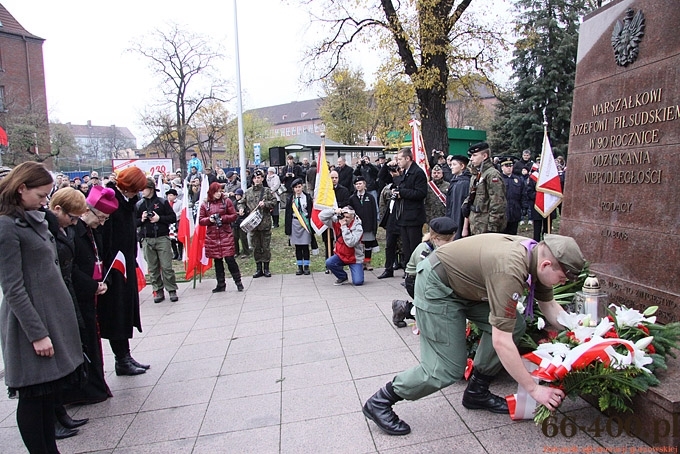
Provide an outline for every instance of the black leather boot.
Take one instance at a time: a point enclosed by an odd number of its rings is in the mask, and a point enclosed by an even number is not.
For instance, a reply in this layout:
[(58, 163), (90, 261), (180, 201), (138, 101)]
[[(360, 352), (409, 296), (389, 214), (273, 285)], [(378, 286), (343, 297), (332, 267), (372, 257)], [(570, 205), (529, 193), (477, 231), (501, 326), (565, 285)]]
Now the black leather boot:
[(268, 278), (272, 276), (270, 271), (269, 268), (269, 262), (263, 262), (263, 266), (264, 268), (263, 272), (264, 276)]
[(367, 400), (363, 407), (363, 414), (377, 425), (382, 430), (388, 434), (393, 435), (405, 435), (411, 432), (410, 426), (399, 418), (397, 414), (393, 411), (392, 406), (397, 402), (404, 399), (400, 397), (393, 391), (392, 382), (388, 383)]
[(75, 436), (79, 433), (79, 429), (71, 429), (63, 427), (58, 421), (55, 421), (55, 439), (59, 440)]
[(224, 292), (226, 289), (226, 284), (224, 280), (222, 282), (218, 281), (217, 285), (212, 291), (212, 293)]
[(55, 414), (57, 422), (64, 428), (69, 429), (74, 429), (83, 425), (87, 423), (89, 420), (88, 418), (82, 419), (72, 419), (68, 414), (66, 410), (63, 405), (57, 404), (55, 407)]
[(392, 304), (393, 316), (393, 324), (400, 328), (406, 327), (407, 325), (405, 321), (404, 322), (405, 318), (415, 318), (410, 315), (410, 313), (413, 306), (411, 302), (404, 300), (393, 300)]
[(241, 280), (241, 276), (240, 272), (236, 273), (233, 273), (232, 276), (233, 279), (238, 291), (241, 292), (244, 290), (244, 287)]
[(378, 279), (382, 279), (389, 278), (393, 277), (394, 275), (393, 269), (389, 268), (385, 268), (385, 269), (382, 274), (377, 277)]
[(146, 370), (150, 369), (150, 365), (142, 364), (138, 362), (130, 355), (128, 355), (128, 358), (131, 364), (138, 368), (140, 368)]
[(257, 267), (257, 270), (255, 274), (254, 273), (253, 278), (257, 278), (261, 277), (265, 275), (263, 271), (263, 262), (258, 262), (256, 263)]
[(299, 275), (303, 275), (303, 267), (302, 265), (298, 265), (298, 268), (295, 274), (299, 276)]
[(309, 266), (310, 265), (304, 265), (303, 268), (303, 274), (306, 275), (310, 275), (311, 273)]
[(482, 374), (474, 370), (463, 396), (462, 402), (464, 407), (468, 409), (484, 409), (494, 413), (503, 414), (508, 414), (509, 411), (506, 399), (491, 393), (488, 388), (493, 377)]
[(135, 366), (131, 361), (131, 357), (127, 356), (119, 359), (117, 358), (115, 362), (115, 372), (117, 376), (126, 375), (135, 375), (144, 374), (146, 371), (146, 369), (139, 367)]

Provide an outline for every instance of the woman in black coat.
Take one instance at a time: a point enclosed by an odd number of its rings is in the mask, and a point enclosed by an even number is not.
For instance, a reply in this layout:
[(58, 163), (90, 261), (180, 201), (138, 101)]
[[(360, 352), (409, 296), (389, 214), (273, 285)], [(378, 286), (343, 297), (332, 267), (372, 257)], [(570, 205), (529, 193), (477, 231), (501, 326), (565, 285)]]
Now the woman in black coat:
[[(103, 270), (109, 270), (118, 252), (123, 254), (126, 262), (127, 278), (117, 271), (112, 271), (107, 278), (108, 291), (100, 296), (97, 307), (97, 312), (101, 337), (108, 339), (115, 357), (115, 370), (117, 375), (136, 375), (145, 373), (149, 366), (137, 362), (130, 354), (129, 339), (133, 337), (133, 327), (142, 332), (137, 278), (136, 273), (137, 239), (135, 223), (135, 206), (139, 199), (138, 193), (146, 187), (147, 179), (143, 171), (135, 167), (129, 167), (119, 173), (115, 184), (110, 183), (108, 187), (114, 191), (119, 208), (108, 217), (108, 221), (102, 227), (102, 250)], [(107, 216), (97, 216), (102, 220), (106, 220)]]

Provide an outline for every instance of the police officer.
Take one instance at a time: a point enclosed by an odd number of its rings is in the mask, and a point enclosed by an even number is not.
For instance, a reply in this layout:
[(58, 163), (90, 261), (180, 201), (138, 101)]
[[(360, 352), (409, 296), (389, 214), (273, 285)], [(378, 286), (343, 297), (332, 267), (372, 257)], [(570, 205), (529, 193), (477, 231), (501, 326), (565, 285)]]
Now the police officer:
[(518, 231), (519, 222), (522, 216), (522, 207), (527, 204), (527, 189), (522, 177), (513, 173), (513, 161), (512, 157), (505, 157), (500, 160), (503, 180), (506, 188), (506, 215), (507, 225), (503, 232), (512, 235), (516, 235)]
[(470, 168), (473, 176), (470, 181), (470, 192), (463, 205), (462, 211), (467, 220), (464, 225), (463, 231), (473, 235), (490, 232), (502, 232), (506, 225), (506, 200), (505, 189), (500, 172), (496, 169), (491, 160), (489, 145), (484, 141), (471, 146), (468, 150)]
[(363, 414), (389, 435), (404, 435), (410, 433), (410, 426), (396, 415), (392, 407), (399, 400), (418, 400), (448, 386), (463, 378), (468, 355), (464, 348), (466, 319), (473, 321), (483, 333), (475, 358), (475, 368), (463, 396), (462, 405), (468, 409), (484, 409), (498, 414), (508, 413), (507, 401), (489, 391), (490, 380), (503, 366), (535, 401), (553, 411), (561, 404), (564, 394), (561, 389), (537, 385), (523, 364), (516, 345), (524, 330), (524, 321), (515, 308), (529, 278), (532, 283), (530, 292), (548, 321), (558, 329), (563, 326), (556, 320), (563, 309), (554, 299), (553, 285), (576, 279), (585, 265), (585, 260), (577, 244), (572, 238), (558, 235), (546, 235), (541, 244), (520, 236), (481, 234), (442, 245), (417, 266), (414, 303), (420, 332), (421, 361), (419, 365), (398, 374), (367, 401), (363, 408)]

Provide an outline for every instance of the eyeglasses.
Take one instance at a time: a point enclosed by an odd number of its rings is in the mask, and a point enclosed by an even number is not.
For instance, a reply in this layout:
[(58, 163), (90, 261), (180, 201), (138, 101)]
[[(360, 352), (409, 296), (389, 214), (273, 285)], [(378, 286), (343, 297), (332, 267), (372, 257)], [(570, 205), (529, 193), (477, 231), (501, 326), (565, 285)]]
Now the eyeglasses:
[(93, 208), (89, 208), (89, 211), (96, 216), (101, 223), (102, 223), (106, 222), (109, 218), (109, 216), (107, 215), (101, 214), (97, 214)]
[(64, 212), (69, 218), (71, 222), (76, 222), (79, 218), (80, 220), (80, 216), (76, 216), (66, 212)]

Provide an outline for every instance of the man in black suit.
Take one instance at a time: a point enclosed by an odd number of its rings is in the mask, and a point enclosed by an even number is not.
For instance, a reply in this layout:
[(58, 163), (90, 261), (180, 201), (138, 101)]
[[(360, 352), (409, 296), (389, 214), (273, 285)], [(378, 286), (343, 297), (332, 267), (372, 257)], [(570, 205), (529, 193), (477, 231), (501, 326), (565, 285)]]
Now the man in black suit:
[(413, 160), (411, 148), (402, 148), (397, 155), (397, 162), (403, 173), (401, 182), (391, 191), (397, 195), (396, 220), (400, 230), (403, 256), (408, 260), (416, 246), (421, 243), (423, 223), (426, 217), (424, 202), (427, 196), (428, 187), (427, 178), (424, 172)]
[(354, 187), (354, 170), (351, 166), (347, 165), (345, 157), (340, 156), (337, 161), (337, 165), (335, 168), (338, 174), (339, 180), (339, 184), (343, 186), (348, 189)]

